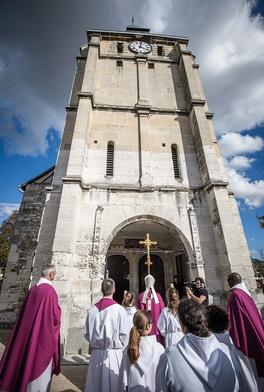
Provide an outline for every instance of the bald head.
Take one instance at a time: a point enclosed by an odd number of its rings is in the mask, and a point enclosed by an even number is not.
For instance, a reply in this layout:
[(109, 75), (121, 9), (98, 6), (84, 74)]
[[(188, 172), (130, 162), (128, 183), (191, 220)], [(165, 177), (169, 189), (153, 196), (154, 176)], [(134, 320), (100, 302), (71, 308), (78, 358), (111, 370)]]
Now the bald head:
[(233, 286), (242, 282), (242, 280), (241, 276), (237, 273), (234, 272), (229, 274), (227, 279), (229, 287), (232, 288)]

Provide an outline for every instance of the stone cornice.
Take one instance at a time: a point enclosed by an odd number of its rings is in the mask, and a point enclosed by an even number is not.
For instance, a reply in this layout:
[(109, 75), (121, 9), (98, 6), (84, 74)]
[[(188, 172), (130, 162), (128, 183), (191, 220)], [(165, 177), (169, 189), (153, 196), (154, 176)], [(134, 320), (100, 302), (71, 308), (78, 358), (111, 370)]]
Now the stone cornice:
[[(112, 54), (107, 54), (103, 53), (105, 54), (100, 54), (100, 58), (103, 59), (122, 60), (135, 61), (135, 58), (137, 62), (143, 61), (148, 62), (168, 63), (172, 64), (178, 64), (178, 60), (165, 57), (160, 57), (152, 55), (154, 54), (148, 55), (144, 55), (144, 58), (142, 54), (140, 56), (135, 54), (126, 53), (118, 54), (120, 53)], [(83, 59), (82, 56), (81, 59)]]
[[(78, 95), (79, 99), (91, 99), (93, 109), (100, 110), (118, 111), (137, 112), (144, 111), (150, 114), (160, 114), (158, 113), (167, 114), (172, 114), (176, 116), (189, 116), (189, 111), (182, 109), (170, 108), (152, 107), (151, 105), (145, 104), (140, 103), (140, 102), (133, 106), (127, 106), (103, 104), (94, 102), (93, 98), (93, 94), (90, 92), (79, 92)], [(73, 111), (77, 111), (79, 105), (66, 105), (66, 112)]]
[(64, 184), (78, 184), (82, 189), (90, 191), (95, 190), (103, 190), (113, 192), (161, 192), (166, 193), (185, 192), (189, 193), (195, 190), (201, 190), (201, 188), (197, 189), (191, 189), (184, 187), (174, 186), (176, 187), (158, 187), (133, 185), (121, 184), (113, 184), (99, 183), (85, 184), (81, 176), (68, 176), (61, 179)]
[[(226, 188), (229, 184), (228, 182), (220, 181), (211, 182), (207, 186), (195, 187), (189, 188), (176, 186), (174, 187), (152, 187), (146, 186), (144, 187), (140, 186), (136, 186), (124, 184), (104, 184), (100, 183), (96, 184), (95, 183), (89, 184), (84, 184), (82, 177), (78, 176), (69, 176), (61, 178), (64, 184), (79, 184), (81, 188), (87, 190), (98, 189), (110, 191), (115, 192), (157, 192), (155, 191), (167, 193), (180, 192), (186, 192), (205, 191), (209, 193), (213, 188)], [(234, 193), (229, 192), (231, 196)]]
[(64, 108), (66, 108), (66, 112), (77, 112), (78, 106), (79, 105), (68, 105)]
[(88, 46), (95, 46), (99, 47), (100, 46), (100, 42), (97, 42), (89, 41)]
[(221, 181), (217, 181), (215, 182), (211, 182), (207, 185), (204, 188), (205, 191), (209, 193), (213, 188), (225, 188), (230, 184), (227, 182)]
[(197, 99), (191, 99), (190, 106), (190, 111), (191, 111), (193, 107), (198, 106), (204, 107), (203, 106), (205, 105), (206, 101), (207, 100)]
[(207, 119), (212, 119), (214, 115), (214, 113), (212, 112), (206, 112), (205, 114)]

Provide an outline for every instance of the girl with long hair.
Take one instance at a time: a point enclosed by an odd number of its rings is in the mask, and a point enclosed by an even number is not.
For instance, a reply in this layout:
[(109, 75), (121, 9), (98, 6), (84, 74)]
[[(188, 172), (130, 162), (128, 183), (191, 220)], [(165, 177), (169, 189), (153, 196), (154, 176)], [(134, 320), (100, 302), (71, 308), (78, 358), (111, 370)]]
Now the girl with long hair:
[(134, 327), (133, 326), (133, 317), (137, 310), (138, 310), (136, 306), (134, 306), (134, 301), (135, 297), (133, 292), (131, 291), (125, 291), (124, 293), (124, 297), (122, 303), (122, 305), (126, 311), (127, 314), (129, 319), (130, 324), (130, 328)]
[(164, 308), (161, 313), (158, 320), (158, 327), (160, 332), (165, 338), (165, 342), (166, 348), (177, 343), (184, 335), (181, 328), (179, 321), (178, 312), (178, 308), (179, 300), (177, 291), (174, 287), (170, 287), (166, 293), (167, 307)]
[(155, 336), (148, 336), (151, 331), (152, 323), (149, 313), (144, 310), (138, 310), (133, 317), (133, 326), (130, 332), (129, 342), (127, 347), (124, 351), (122, 363), (120, 368), (118, 388), (118, 391), (141, 391), (145, 390), (150, 392), (155, 391), (155, 378), (156, 370), (160, 357), (164, 352), (164, 348), (161, 344), (157, 342)]

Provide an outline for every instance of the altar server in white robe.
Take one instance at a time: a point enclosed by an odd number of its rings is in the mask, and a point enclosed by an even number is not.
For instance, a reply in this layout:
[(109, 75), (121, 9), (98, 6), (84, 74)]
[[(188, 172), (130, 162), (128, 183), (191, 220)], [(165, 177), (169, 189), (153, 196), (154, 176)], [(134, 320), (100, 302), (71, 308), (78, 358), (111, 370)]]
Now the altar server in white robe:
[(227, 345), (230, 351), (230, 354), (236, 357), (239, 361), (243, 370), (245, 380), (248, 386), (248, 391), (253, 392), (260, 392), (264, 390), (263, 378), (258, 376), (255, 360), (251, 358), (246, 357), (240, 350), (235, 347), (231, 338), (228, 331), (230, 324), (229, 317), (226, 311), (222, 306), (216, 305), (210, 305), (206, 307), (207, 313), (207, 324), (209, 329), (215, 336), (219, 341)]
[(149, 313), (144, 310), (140, 310), (135, 313), (133, 320), (134, 325), (131, 330), (128, 345), (123, 354), (123, 358), (121, 366), (117, 391), (119, 392), (126, 391), (141, 392), (146, 391), (151, 392), (155, 392), (155, 376), (156, 370), (160, 357), (164, 352), (164, 347), (156, 341), (155, 335), (148, 336), (151, 331), (152, 325)]
[(166, 348), (177, 343), (184, 335), (180, 325), (178, 314), (178, 306), (179, 302), (177, 290), (172, 286), (167, 290), (166, 295), (167, 305), (162, 311), (158, 319), (158, 328), (160, 332), (165, 338), (165, 342)]
[(205, 306), (192, 299), (183, 299), (179, 304), (178, 313), (182, 328), (185, 335), (176, 345), (169, 347), (161, 358), (156, 373), (156, 392), (188, 392), (192, 391), (199, 392), (232, 392), (241, 391), (248, 392), (247, 386), (243, 377), (243, 372), (239, 361), (232, 357), (227, 346), (217, 340), (215, 336), (208, 330), (206, 322), (206, 310)]
[(133, 292), (131, 291), (125, 291), (124, 293), (124, 297), (122, 303), (122, 305), (126, 311), (127, 315), (129, 319), (130, 326), (129, 331), (130, 333), (130, 330), (133, 326), (133, 319), (134, 315), (138, 309), (136, 308), (138, 307), (134, 306), (134, 298), (135, 296)]
[(103, 280), (101, 289), (104, 297), (90, 309), (87, 317), (84, 331), (84, 335), (90, 344), (92, 350), (91, 357), (89, 361), (85, 392), (91, 391), (96, 392), (116, 392), (120, 365), (122, 358), (123, 350), (126, 346), (128, 342), (129, 321), (126, 312), (123, 307), (113, 300), (113, 295), (115, 291), (115, 283), (113, 279), (109, 278)]

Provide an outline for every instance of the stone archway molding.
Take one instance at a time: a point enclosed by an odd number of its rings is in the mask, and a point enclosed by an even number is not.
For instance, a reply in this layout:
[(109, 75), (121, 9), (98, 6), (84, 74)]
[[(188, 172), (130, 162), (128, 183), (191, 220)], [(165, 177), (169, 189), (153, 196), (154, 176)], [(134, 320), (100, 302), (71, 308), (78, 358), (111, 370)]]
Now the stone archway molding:
[(187, 268), (189, 272), (190, 279), (194, 279), (197, 275), (198, 276), (204, 275), (203, 266), (200, 261), (200, 259), (196, 257), (195, 250), (187, 238), (181, 230), (176, 226), (169, 221), (161, 217), (154, 215), (139, 215), (131, 217), (119, 223), (112, 231), (105, 242), (104, 247), (105, 245), (104, 253), (107, 254), (110, 245), (113, 240), (118, 234), (124, 228), (134, 223), (139, 223), (145, 221), (147, 221), (161, 225), (167, 228), (169, 232), (181, 242), (184, 248), (186, 256), (186, 262)]

